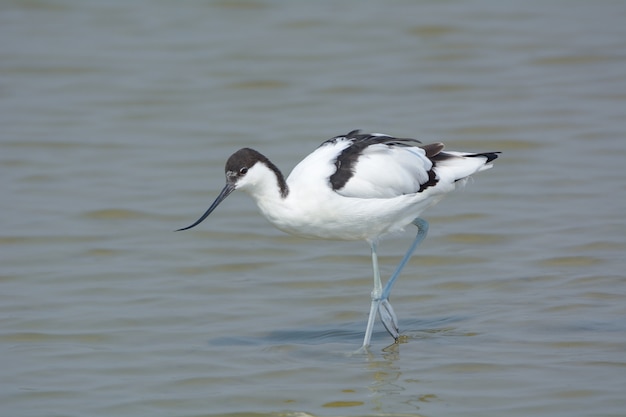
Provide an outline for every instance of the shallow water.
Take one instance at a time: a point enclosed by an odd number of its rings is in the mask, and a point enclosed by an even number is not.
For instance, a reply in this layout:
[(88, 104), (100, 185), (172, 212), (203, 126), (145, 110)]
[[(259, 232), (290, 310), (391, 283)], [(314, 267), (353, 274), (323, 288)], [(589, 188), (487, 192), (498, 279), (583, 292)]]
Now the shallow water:
[[(219, 1), (101, 3), (70, 0), (14, 1), (0, 5), (0, 176), (2, 185), (0, 247), (0, 385), (1, 414), (16, 416), (200, 416), (402, 415), (421, 416), (623, 416), (626, 373), (625, 175), (626, 141), (626, 4), (619, 2), (337, 2)], [(369, 251), (366, 243), (302, 240), (271, 229), (246, 196), (235, 193), (197, 229), (179, 234), (171, 231), (195, 221), (222, 188), (224, 159), (241, 146), (258, 148), (286, 172), (323, 140), (356, 128), (447, 143), (449, 149), (504, 152), (493, 170), (478, 175), (464, 188), (423, 215), (431, 224), (429, 235), (394, 288), (392, 300), (401, 325), (402, 341), (396, 346), (378, 322), (369, 354), (353, 354), (362, 341), (372, 284)], [(386, 238), (380, 246), (383, 272), (389, 275), (415, 233), (408, 232)]]

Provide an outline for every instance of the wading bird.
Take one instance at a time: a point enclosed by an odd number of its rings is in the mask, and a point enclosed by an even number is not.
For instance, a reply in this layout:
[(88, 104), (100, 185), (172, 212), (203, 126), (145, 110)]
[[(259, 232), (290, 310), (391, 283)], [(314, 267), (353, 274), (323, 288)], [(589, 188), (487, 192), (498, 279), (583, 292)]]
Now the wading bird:
[[(370, 344), (373, 326), (377, 312), (388, 333), (397, 341), (399, 336), (397, 317), (388, 299), (393, 285), (414, 251), (427, 234), (429, 224), (419, 217), (423, 211), (441, 200), (444, 195), (465, 183), (470, 175), (491, 168), (499, 152), (476, 153), (445, 151), (442, 143), (423, 145), (416, 139), (398, 138), (382, 134), (365, 134), (356, 130), (327, 140), (298, 164), (286, 179), (280, 171), (267, 157), (250, 148), (240, 149), (228, 158), (225, 167), (226, 185), (205, 213), (194, 224), (178, 230), (187, 230), (201, 223), (233, 191), (242, 190), (253, 198), (264, 216), (277, 228), (292, 235), (310, 238), (345, 240), (365, 240), (370, 244), (374, 276), (374, 288), (371, 294), (371, 305), (363, 343), (364, 349)], [(391, 232), (400, 231), (411, 223), (418, 228), (417, 235), (391, 277), (383, 288), (378, 266), (377, 245), (380, 237)]]

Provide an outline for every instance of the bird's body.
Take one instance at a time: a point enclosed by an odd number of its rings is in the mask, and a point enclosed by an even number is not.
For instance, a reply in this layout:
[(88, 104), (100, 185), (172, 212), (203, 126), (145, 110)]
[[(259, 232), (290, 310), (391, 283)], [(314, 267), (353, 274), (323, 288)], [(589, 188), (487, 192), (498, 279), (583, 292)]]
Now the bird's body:
[[(372, 240), (390, 232), (401, 230), (427, 208), (440, 200), (443, 195), (454, 189), (459, 181), (478, 171), (490, 167), (484, 163), (489, 158), (477, 158), (475, 154), (441, 152), (443, 145), (433, 144), (430, 149), (436, 149), (438, 153), (428, 157), (425, 150), (415, 140), (399, 139), (383, 135), (363, 135), (352, 131), (349, 135), (334, 138), (324, 143), (299, 163), (281, 186), (282, 175), (273, 165), (255, 164), (250, 167), (246, 177), (239, 180), (237, 189), (247, 192), (256, 202), (263, 215), (278, 229), (300, 237), (343, 240)], [(262, 156), (253, 150), (244, 148), (233, 155), (228, 162), (233, 172), (253, 160)], [(345, 170), (345, 181), (336, 175), (341, 169)], [(346, 169), (351, 160), (353, 164)]]
[[(223, 199), (236, 189), (246, 192), (254, 199), (263, 215), (280, 230), (300, 237), (343, 240), (366, 240), (371, 244), (375, 275), (375, 290), (372, 295), (373, 302), (368, 327), (370, 335), (373, 318), (375, 294), (377, 298), (376, 306), (387, 329), (397, 338), (397, 331), (389, 329), (398, 325), (388, 300), (380, 298), (381, 288), (376, 256), (376, 246), (379, 238), (388, 233), (398, 231), (415, 222), (423, 211), (434, 204), (473, 174), (491, 167), (491, 161), (498, 157), (496, 152), (484, 153), (444, 152), (441, 142), (423, 146), (418, 140), (397, 138), (381, 134), (362, 134), (356, 130), (346, 135), (338, 136), (323, 143), (297, 165), (286, 180), (274, 164), (257, 151), (247, 148), (240, 149), (227, 160), (225, 168), (227, 183), (220, 195), (206, 212), (197, 222), (183, 230), (193, 227), (205, 219)], [(381, 305), (390, 312), (391, 317), (385, 317)], [(420, 219), (419, 227), (426, 228), (427, 224)], [(389, 283), (391, 284), (399, 274), (401, 266)], [(369, 336), (367, 331), (364, 346), (369, 345)], [(411, 253), (407, 253), (405, 263)]]

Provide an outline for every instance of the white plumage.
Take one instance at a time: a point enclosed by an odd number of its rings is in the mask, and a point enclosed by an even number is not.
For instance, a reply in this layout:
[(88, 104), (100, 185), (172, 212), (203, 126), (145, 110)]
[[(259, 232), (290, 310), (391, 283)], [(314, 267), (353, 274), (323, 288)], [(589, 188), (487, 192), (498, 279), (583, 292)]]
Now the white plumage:
[(423, 229), (414, 242), (414, 247), (425, 237), (427, 222), (418, 218), (423, 211), (436, 203), (446, 194), (465, 182), (470, 175), (492, 167), (491, 163), (497, 156), (497, 152), (473, 153), (443, 151), (443, 144), (422, 145), (418, 140), (397, 138), (381, 134), (362, 134), (358, 130), (339, 136), (325, 142), (300, 162), (286, 179), (274, 164), (257, 151), (247, 148), (239, 150), (228, 159), (225, 167), (226, 185), (216, 200), (199, 220), (182, 231), (201, 223), (233, 190), (243, 190), (254, 199), (263, 215), (277, 228), (293, 235), (310, 238), (368, 241), (372, 248), (375, 280), (370, 317), (363, 346), (368, 346), (376, 309), (387, 329), (397, 341), (397, 320), (387, 299), (390, 288), (413, 251), (408, 252), (384, 290), (381, 286), (377, 263), (376, 246), (381, 235), (400, 230), (412, 223)]

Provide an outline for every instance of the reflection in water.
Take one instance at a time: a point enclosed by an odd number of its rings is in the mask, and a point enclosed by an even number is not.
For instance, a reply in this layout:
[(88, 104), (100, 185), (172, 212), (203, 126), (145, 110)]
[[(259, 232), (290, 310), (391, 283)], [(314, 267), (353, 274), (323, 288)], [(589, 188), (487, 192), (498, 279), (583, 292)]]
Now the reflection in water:
[[(407, 342), (405, 341), (391, 345), (384, 349), (382, 356), (377, 358), (371, 354), (368, 357), (368, 368), (370, 375), (370, 383), (368, 387), (372, 394), (370, 397), (370, 402), (372, 406), (372, 411), (384, 413), (385, 412), (392, 412), (394, 407), (389, 405), (397, 402), (409, 407), (413, 407), (416, 411), (420, 410), (425, 402), (431, 402), (438, 399), (437, 395), (429, 393), (410, 392), (414, 389), (418, 390), (424, 386), (419, 379), (413, 378), (408, 379), (403, 373), (398, 364), (400, 353), (400, 345)], [(403, 414), (406, 415), (417, 416), (417, 414)], [(391, 402), (389, 400), (393, 398)]]

